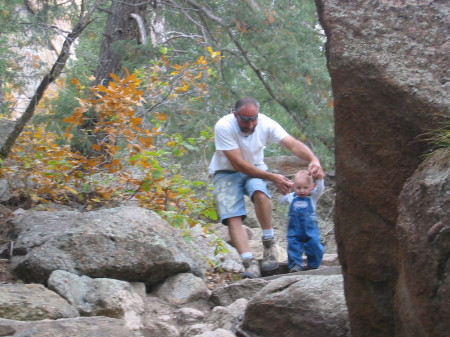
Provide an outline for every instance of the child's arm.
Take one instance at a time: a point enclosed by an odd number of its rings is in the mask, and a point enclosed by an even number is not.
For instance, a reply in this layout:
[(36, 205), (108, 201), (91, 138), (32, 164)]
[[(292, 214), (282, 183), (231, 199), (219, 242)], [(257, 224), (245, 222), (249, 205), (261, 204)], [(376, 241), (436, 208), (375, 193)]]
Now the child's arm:
[(315, 187), (311, 192), (311, 198), (313, 199), (314, 203), (317, 203), (318, 199), (320, 198), (324, 191), (325, 190), (324, 181), (323, 179), (319, 179), (315, 181)]
[(290, 204), (290, 203), (293, 199), (293, 192), (289, 193), (285, 195), (280, 196), (278, 200), (281, 204)]

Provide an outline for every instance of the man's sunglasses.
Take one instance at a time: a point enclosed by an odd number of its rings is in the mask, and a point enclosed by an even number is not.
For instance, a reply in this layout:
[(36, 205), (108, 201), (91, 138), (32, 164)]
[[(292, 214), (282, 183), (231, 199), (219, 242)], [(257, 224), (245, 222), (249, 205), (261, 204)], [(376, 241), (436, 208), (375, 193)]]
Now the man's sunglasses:
[(236, 113), (235, 114), (235, 115), (244, 122), (254, 121), (258, 119), (258, 114), (255, 115), (250, 117), (242, 116)]

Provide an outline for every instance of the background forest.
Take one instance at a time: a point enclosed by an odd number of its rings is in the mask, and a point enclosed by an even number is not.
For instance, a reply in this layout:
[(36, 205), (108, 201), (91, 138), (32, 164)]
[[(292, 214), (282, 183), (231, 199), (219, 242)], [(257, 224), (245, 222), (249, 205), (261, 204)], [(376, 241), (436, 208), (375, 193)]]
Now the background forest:
[[(187, 228), (198, 222), (205, 224), (216, 219), (206, 168), (213, 151), (212, 127), (220, 117), (229, 112), (237, 99), (244, 96), (254, 96), (261, 104), (261, 111), (278, 121), (290, 134), (308, 144), (319, 157), (326, 170), (334, 169), (332, 97), (324, 52), (325, 35), (318, 23), (314, 1), (266, 0), (257, 1), (193, 0), (9, 0), (0, 8), (0, 105), (3, 118), (18, 119), (14, 131), (0, 151), (2, 179), (8, 182), (16, 200), (31, 200), (34, 205), (54, 201), (86, 210), (131, 199), (136, 200), (143, 206), (155, 210), (175, 225)], [(285, 154), (279, 146), (269, 146), (265, 156)], [(56, 56), (50, 63), (41, 56), (55, 48)], [(56, 48), (54, 41), (59, 38), (62, 44)]]

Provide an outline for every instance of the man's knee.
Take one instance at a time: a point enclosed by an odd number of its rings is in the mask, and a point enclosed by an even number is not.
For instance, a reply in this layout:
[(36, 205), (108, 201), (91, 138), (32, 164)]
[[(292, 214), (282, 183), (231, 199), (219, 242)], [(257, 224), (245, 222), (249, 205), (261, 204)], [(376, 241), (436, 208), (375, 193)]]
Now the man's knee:
[(227, 226), (229, 227), (227, 228), (234, 228), (239, 227), (243, 225), (243, 221), (245, 218), (245, 216), (238, 216), (236, 217), (231, 217), (223, 220), (223, 224)]
[(270, 198), (263, 192), (259, 190), (258, 190), (253, 193), (252, 198), (253, 202), (264, 201), (270, 200)]

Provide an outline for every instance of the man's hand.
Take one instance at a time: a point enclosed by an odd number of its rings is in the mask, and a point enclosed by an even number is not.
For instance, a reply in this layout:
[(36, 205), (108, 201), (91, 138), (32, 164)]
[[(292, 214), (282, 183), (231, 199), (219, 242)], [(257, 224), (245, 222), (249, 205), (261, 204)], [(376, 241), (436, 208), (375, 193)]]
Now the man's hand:
[(284, 195), (290, 192), (290, 191), (293, 186), (293, 182), (284, 176), (280, 174), (273, 174), (273, 176), (274, 178), (270, 180), (275, 184), (275, 185), (280, 193), (283, 195)]
[(323, 179), (325, 174), (324, 173), (323, 169), (320, 164), (319, 162), (313, 161), (309, 164), (308, 169), (308, 171), (311, 176), (315, 179)]
[(315, 179), (320, 179), (324, 177), (324, 173), (319, 160), (309, 148), (303, 143), (297, 140), (291, 136), (287, 136), (281, 140), (280, 144), (287, 148), (289, 150), (296, 156), (299, 158), (309, 162), (308, 171), (311, 176)]

